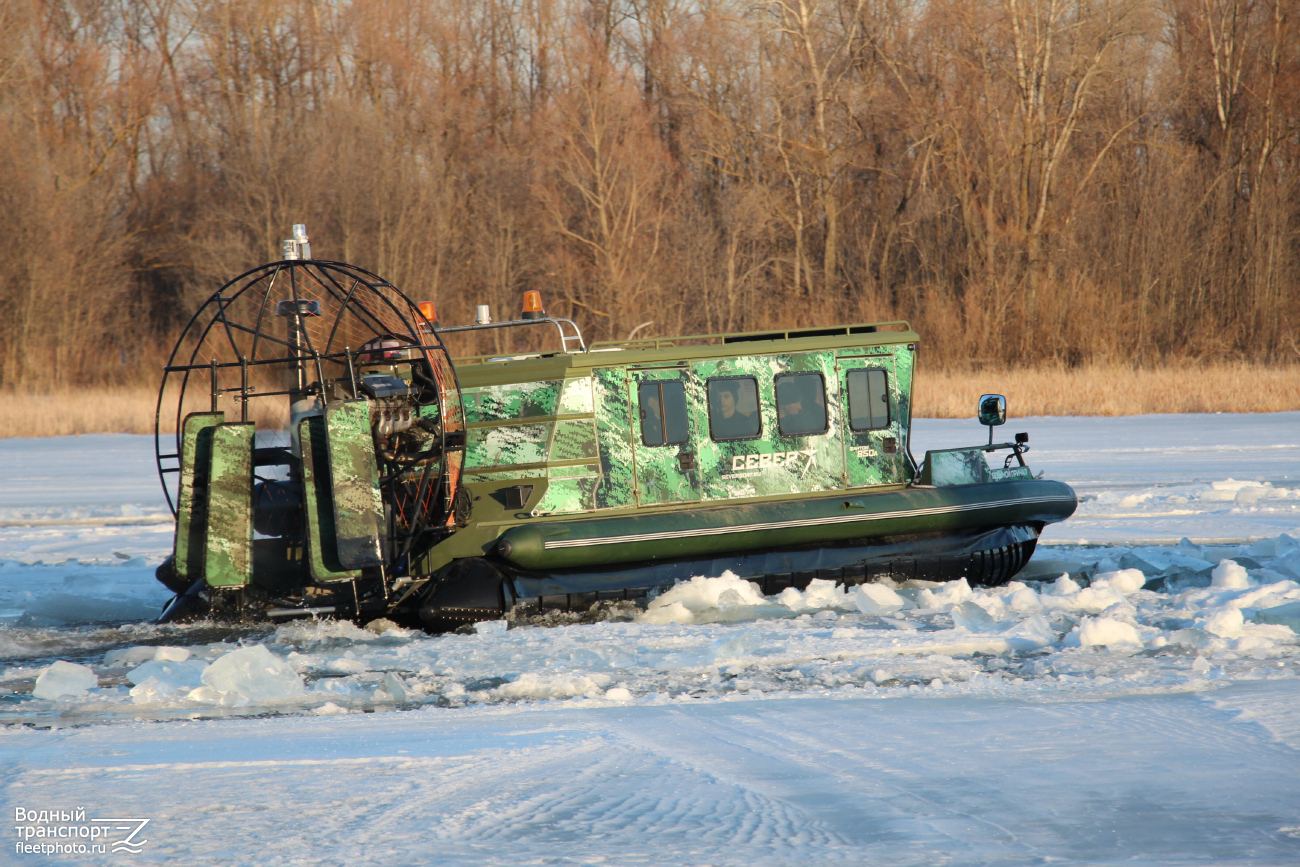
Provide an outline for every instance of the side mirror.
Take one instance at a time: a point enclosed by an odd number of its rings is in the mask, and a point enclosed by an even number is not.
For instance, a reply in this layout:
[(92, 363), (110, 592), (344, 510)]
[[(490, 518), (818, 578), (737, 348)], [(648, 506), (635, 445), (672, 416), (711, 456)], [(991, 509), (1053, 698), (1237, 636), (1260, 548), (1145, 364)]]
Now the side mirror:
[(1003, 395), (991, 394), (985, 394), (980, 397), (978, 405), (978, 419), (981, 425), (996, 426), (1004, 424), (1006, 420), (1006, 399)]
[(1004, 424), (1006, 420), (1006, 400), (1003, 395), (985, 394), (980, 397), (978, 405), (978, 419), (980, 423), (989, 427), (989, 445), (993, 444), (993, 427)]

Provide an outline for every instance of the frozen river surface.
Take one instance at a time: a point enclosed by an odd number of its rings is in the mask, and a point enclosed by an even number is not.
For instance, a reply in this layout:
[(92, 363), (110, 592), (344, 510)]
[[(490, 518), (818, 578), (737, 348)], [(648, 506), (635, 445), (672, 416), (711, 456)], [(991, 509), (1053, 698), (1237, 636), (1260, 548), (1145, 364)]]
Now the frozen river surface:
[[(4, 864), (102, 863), (127, 856), (50, 850), (85, 828), (120, 843), (137, 826), (91, 820), (129, 816), (150, 820), (125, 845), (139, 863), (446, 864), (1293, 864), (1300, 863), (1300, 493), (1300, 413), (1277, 414), (1013, 420), (1003, 431), (1031, 433), (1030, 466), (1074, 485), (1082, 501), (1076, 518), (1051, 528), (1022, 580), (995, 590), (918, 583), (842, 591), (825, 584), (766, 598), (730, 576), (708, 576), (663, 595), (648, 609), (582, 625), (486, 624), (474, 635), (427, 636), (403, 630), (310, 622), (252, 631), (148, 624), (167, 596), (151, 575), (172, 542), (146, 436), (0, 441), (0, 720), (0, 806), (15, 817)], [(970, 422), (917, 420), (914, 451), (980, 442), (985, 432)], [(39, 813), (85, 808), (81, 823)]]

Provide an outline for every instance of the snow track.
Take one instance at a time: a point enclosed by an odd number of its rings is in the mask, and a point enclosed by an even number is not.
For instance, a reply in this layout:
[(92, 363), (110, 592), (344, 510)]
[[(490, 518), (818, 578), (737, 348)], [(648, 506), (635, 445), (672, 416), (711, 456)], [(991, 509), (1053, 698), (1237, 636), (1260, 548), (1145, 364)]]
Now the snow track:
[(1021, 863), (1294, 864), (1300, 842), (1283, 830), (1300, 824), (1300, 753), (1222, 702), (1251, 689), (1235, 687), (1216, 703), (1188, 695), (1133, 697), (1120, 701), (1026, 703), (956, 697), (921, 700), (811, 699), (655, 708), (468, 710), (302, 720), (247, 720), (9, 733), (3, 798), (6, 804), (85, 804), (153, 818), (146, 863), (228, 864), (232, 853), (257, 853), (258, 864), (355, 863), (1017, 864)]
[[(1300, 864), (1300, 609), (1300, 519), (1300, 412), (1273, 415), (1028, 420), (1034, 469), (1075, 484), (1083, 499), (1078, 519), (1054, 526), (1019, 584), (996, 590), (915, 583), (845, 592), (827, 584), (764, 598), (751, 585), (721, 575), (673, 589), (644, 611), (589, 625), (484, 624), (478, 634), (438, 636), (321, 622), (238, 630), (143, 623), (167, 597), (151, 574), (172, 543), (144, 437), (0, 441), (0, 721), (0, 810), (85, 808), (90, 815), (149, 817), (140, 864), (638, 864), (739, 865)], [(981, 441), (973, 423), (919, 421), (917, 451)], [(20, 864), (98, 863), (93, 856), (3, 856)]]

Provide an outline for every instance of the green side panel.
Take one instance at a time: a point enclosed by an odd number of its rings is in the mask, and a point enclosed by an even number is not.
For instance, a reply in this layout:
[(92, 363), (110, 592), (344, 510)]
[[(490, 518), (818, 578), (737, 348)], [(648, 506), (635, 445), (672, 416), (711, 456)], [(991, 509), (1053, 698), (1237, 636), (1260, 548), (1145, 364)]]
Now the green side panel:
[[(635, 456), (638, 500), (641, 506), (700, 501), (701, 497), (700, 473), (695, 456), (701, 433), (699, 406), (703, 405), (703, 390), (689, 369), (683, 368), (629, 372), (628, 389), (632, 422), (631, 440)], [(640, 390), (643, 384), (649, 383), (653, 393), (655, 383), (680, 382), (683, 388), (687, 412), (685, 443), (671, 443), (649, 446), (644, 441)], [(657, 409), (650, 418), (659, 418)]]
[(467, 472), (460, 477), (463, 484), (486, 483), (523, 479), (535, 479), (546, 478), (547, 470), (543, 468), (517, 469), (494, 472)]
[(549, 460), (554, 461), (578, 460), (585, 458), (595, 460), (599, 458), (596, 433), (595, 419), (578, 419), (576, 420), (562, 420), (556, 423), (554, 437), (551, 445)]
[(550, 438), (555, 428), (556, 422), (542, 422), (531, 424), (510, 425), (486, 428), (472, 428), (466, 432), (465, 471), (471, 472), (477, 469), (542, 463), (546, 461)]
[[(896, 364), (896, 357), (891, 354), (840, 358), (837, 379), (841, 394), (841, 428), (843, 436), (846, 486), (850, 488), (904, 483), (907, 479), (904, 471), (907, 433), (910, 410), (911, 352), (903, 351), (907, 364)], [(889, 426), (879, 429), (853, 430), (848, 406), (849, 396), (848, 373), (856, 370), (880, 370), (886, 374), (888, 385)], [(891, 439), (895, 442), (892, 453), (887, 442)]]
[[(840, 401), (833, 354), (829, 351), (718, 359), (692, 365), (700, 392), (692, 399), (697, 412), (697, 433), (704, 500), (718, 500), (835, 490), (843, 486), (844, 467)], [(761, 433), (756, 439), (714, 442), (709, 428), (707, 382), (712, 377), (752, 376), (757, 384)], [(792, 372), (813, 372), (822, 374), (827, 428), (825, 433), (800, 436), (781, 435), (775, 392), (775, 376)]]
[(564, 381), (560, 402), (559, 415), (590, 413), (594, 412), (593, 383), (592, 377), (588, 376)]
[(378, 470), (370, 424), (370, 411), (366, 399), (332, 402), (326, 408), (330, 478), (334, 504), (334, 516), (338, 562), (345, 570), (382, 566), (380, 530), (384, 523), (384, 509), (378, 482)]
[[(910, 434), (912, 410), (911, 404), (916, 358), (916, 350), (908, 345), (900, 345), (893, 348), (895, 375), (897, 382), (895, 393), (898, 410), (900, 445), (905, 451), (910, 449)], [(904, 470), (907, 481), (911, 481), (911, 467), (904, 460)]]
[(601, 481), (601, 476), (589, 476), (578, 478), (552, 478), (542, 499), (534, 509), (540, 514), (578, 512), (596, 509), (596, 492)]
[(657, 561), (766, 549), (825, 546), (839, 543), (864, 544), (876, 539), (1021, 524), (1058, 522), (1072, 514), (1077, 504), (1074, 492), (1063, 483), (1032, 479), (944, 488), (896, 487), (888, 489), (744, 503), (719, 504), (707, 509), (677, 509), (604, 516), (580, 515), (567, 519), (518, 524), (504, 531), (497, 550), (512, 563), (526, 569), (604, 569), (615, 563), (649, 564)]
[(510, 421), (522, 419), (557, 415), (562, 382), (556, 380), (473, 387), (462, 389), (462, 401), (466, 423)]
[(586, 464), (567, 466), (552, 466), (549, 470), (549, 477), (553, 479), (571, 477), (600, 476), (600, 466), (598, 462), (591, 464)]
[(972, 448), (927, 451), (923, 470), (919, 482), (924, 485), (943, 487), (1017, 480), (1029, 480), (1033, 478), (1031, 468), (1017, 465), (993, 468), (988, 465), (984, 450), (978, 446)]
[(178, 491), (174, 559), (177, 575), (191, 583), (202, 576), (204, 567), (204, 539), (207, 521), (209, 473), (211, 466), (213, 428), (224, 422), (224, 413), (193, 413), (185, 417), (182, 425), (180, 471)]
[(328, 442), (325, 419), (320, 416), (304, 418), (299, 425), (299, 440), (301, 445), (302, 473), (306, 513), (306, 527), (309, 571), (314, 581), (323, 582), (351, 580), (361, 576), (360, 570), (346, 570), (339, 561), (335, 525), (335, 514), (329, 462)]
[(209, 484), (207, 529), (204, 547), (204, 574), (209, 587), (244, 587), (251, 581), (253, 570), (253, 453), (256, 425), (250, 422), (221, 424), (213, 429)]
[(923, 483), (941, 487), (983, 483), (989, 481), (989, 468), (981, 450), (977, 448), (936, 451), (927, 451)]
[(593, 385), (596, 409), (596, 420), (602, 479), (596, 491), (596, 509), (636, 506), (636, 502), (632, 438), (632, 414), (624, 368), (603, 368), (593, 371)]

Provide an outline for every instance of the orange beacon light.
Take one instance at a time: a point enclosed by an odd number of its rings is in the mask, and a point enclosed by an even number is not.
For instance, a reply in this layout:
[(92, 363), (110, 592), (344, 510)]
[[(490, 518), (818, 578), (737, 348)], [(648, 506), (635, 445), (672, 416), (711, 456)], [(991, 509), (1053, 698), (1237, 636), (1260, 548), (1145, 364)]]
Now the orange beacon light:
[(545, 318), (545, 314), (540, 293), (539, 291), (533, 290), (529, 290), (524, 293), (524, 299), (522, 319), (528, 320)]

